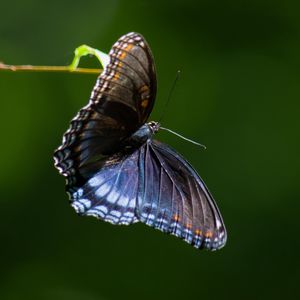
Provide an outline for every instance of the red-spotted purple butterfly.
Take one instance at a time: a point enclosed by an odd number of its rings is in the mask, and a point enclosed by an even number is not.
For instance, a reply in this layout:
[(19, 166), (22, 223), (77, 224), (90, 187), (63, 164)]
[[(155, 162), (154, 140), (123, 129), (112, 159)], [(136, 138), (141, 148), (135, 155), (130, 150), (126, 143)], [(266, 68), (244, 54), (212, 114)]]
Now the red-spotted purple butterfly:
[(201, 178), (188, 162), (174, 150), (165, 144), (153, 139), (153, 135), (159, 130), (160, 125), (156, 122), (145, 123), (152, 109), (156, 93), (156, 73), (152, 53), (145, 39), (138, 33), (128, 33), (120, 38), (113, 46), (109, 54), (110, 61), (98, 78), (87, 106), (83, 107), (71, 122), (70, 127), (64, 135), (62, 145), (55, 151), (54, 158), (56, 167), (62, 175), (66, 177), (66, 189), (70, 197), (71, 204), (79, 215), (92, 216), (111, 223), (126, 225), (141, 221), (164, 232), (172, 234), (199, 248), (215, 250), (224, 246), (227, 238), (226, 231), (219, 209)]

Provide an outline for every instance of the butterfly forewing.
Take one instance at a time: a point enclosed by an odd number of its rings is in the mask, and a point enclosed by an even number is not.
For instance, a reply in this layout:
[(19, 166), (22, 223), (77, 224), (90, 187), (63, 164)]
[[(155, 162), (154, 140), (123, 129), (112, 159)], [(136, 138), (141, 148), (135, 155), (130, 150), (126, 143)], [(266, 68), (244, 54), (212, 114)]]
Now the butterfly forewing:
[(98, 169), (102, 166), (108, 156), (118, 151), (122, 140), (128, 137), (142, 125), (148, 117), (152, 109), (156, 92), (156, 84), (155, 69), (150, 48), (142, 36), (136, 33), (130, 33), (120, 38), (113, 46), (109, 54), (110, 61), (102, 73), (98, 78), (94, 88), (88, 105), (81, 109), (72, 121), (70, 127), (63, 137), (63, 144), (55, 151), (55, 165), (63, 175), (67, 177), (68, 187), (76, 185), (79, 186), (83, 183)]

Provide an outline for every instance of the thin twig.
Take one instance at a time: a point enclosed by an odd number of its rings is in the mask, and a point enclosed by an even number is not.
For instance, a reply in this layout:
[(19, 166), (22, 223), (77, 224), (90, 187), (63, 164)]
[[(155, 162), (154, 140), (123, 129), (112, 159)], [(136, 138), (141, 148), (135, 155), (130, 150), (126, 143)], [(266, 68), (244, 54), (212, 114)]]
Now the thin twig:
[(99, 74), (103, 71), (102, 69), (86, 68), (77, 68), (73, 69), (68, 66), (42, 66), (22, 65), (8, 65), (0, 62), (0, 70), (13, 71), (19, 71), (46, 72), (63, 72), (76, 73), (95, 74)]

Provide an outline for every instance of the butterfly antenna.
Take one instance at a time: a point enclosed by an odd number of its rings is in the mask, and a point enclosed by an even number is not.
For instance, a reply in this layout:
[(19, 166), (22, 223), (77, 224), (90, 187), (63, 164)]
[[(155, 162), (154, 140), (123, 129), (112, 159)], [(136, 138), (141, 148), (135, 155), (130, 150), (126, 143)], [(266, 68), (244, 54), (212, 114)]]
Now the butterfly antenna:
[(175, 88), (177, 82), (180, 76), (180, 70), (178, 70), (176, 76), (175, 80), (173, 82), (172, 86), (168, 95), (168, 97), (163, 110), (161, 117), (158, 122), (160, 122), (163, 118), (166, 112), (166, 110), (170, 101), (172, 95)]
[(206, 146), (201, 144), (197, 142), (187, 138), (172, 130), (167, 128), (161, 127), (159, 128), (166, 131), (167, 131), (187, 141), (192, 143), (205, 149), (206, 149)]

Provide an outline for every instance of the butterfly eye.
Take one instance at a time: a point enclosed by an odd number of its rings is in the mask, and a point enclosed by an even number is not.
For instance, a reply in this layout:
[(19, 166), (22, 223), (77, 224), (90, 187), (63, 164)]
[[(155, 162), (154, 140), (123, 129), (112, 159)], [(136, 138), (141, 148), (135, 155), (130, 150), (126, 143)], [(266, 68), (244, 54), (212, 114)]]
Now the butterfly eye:
[(154, 121), (150, 121), (149, 123), (148, 121), (148, 125), (152, 132), (152, 133), (156, 133), (159, 129), (160, 128), (160, 124), (159, 123)]

